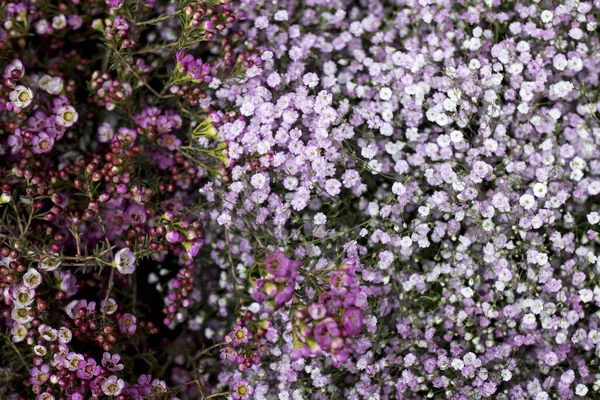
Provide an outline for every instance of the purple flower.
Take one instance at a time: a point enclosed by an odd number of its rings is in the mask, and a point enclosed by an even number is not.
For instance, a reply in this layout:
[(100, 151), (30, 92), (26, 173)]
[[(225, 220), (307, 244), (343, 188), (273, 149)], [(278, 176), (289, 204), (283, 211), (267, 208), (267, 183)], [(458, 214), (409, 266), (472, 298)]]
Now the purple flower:
[(345, 332), (347, 336), (354, 336), (360, 333), (363, 323), (362, 318), (363, 312), (357, 308), (353, 307), (345, 310), (342, 319)]
[(138, 225), (145, 224), (147, 216), (145, 207), (141, 205), (137, 204), (131, 204), (128, 208), (125, 214), (126, 218), (131, 224)]
[(285, 303), (291, 300), (293, 296), (294, 292), (294, 284), (288, 284), (278, 291), (276, 295), (275, 296), (275, 306), (278, 308), (282, 306)]

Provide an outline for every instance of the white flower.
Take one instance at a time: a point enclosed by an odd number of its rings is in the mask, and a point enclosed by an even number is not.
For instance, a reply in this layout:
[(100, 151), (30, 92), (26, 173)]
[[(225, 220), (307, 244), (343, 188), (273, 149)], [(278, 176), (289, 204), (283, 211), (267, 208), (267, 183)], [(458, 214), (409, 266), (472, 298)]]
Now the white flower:
[(395, 182), (392, 186), (392, 193), (394, 193), (396, 195), (401, 195), (406, 192), (406, 188), (405, 187), (402, 183), (398, 182)]
[(562, 81), (550, 86), (550, 91), (549, 89), (550, 94), (558, 98), (563, 98), (567, 96), (574, 88), (573, 84), (570, 82), (566, 81)]
[(587, 219), (590, 224), (593, 225), (598, 224), (596, 223), (600, 222), (600, 215), (596, 211), (592, 212), (587, 215)]
[(509, 381), (512, 377), (512, 375), (511, 371), (507, 370), (508, 369), (503, 369), (501, 372), (502, 379), (505, 381)]
[(317, 74), (311, 72), (306, 74), (303, 77), (303, 83), (310, 88), (313, 88), (317, 86), (319, 82), (319, 78), (318, 78)]
[(314, 223), (317, 225), (323, 225), (326, 223), (327, 219), (327, 218), (324, 213), (318, 212), (314, 217)]
[(267, 175), (263, 173), (257, 173), (251, 178), (251, 182), (252, 186), (256, 189), (264, 189), (269, 183), (269, 179)]
[(464, 363), (462, 360), (458, 359), (453, 359), (451, 363), (451, 366), (456, 370), (462, 370), (464, 367)]
[(14, 106), (20, 108), (24, 108), (30, 105), (33, 99), (33, 92), (28, 88), (19, 84), (10, 94), (9, 97)]
[(525, 194), (520, 197), (519, 204), (524, 208), (527, 210), (531, 210), (535, 205), (536, 204), (535, 199), (531, 194)]
[(20, 342), (24, 340), (27, 334), (27, 328), (20, 324), (15, 324), (11, 330), (12, 337), (12, 341), (16, 343)]
[(132, 274), (135, 270), (135, 255), (129, 248), (124, 248), (120, 250), (115, 254), (114, 262), (113, 262), (117, 269), (121, 274)]
[(535, 400), (548, 400), (549, 398), (549, 396), (547, 392), (543, 391), (539, 392), (538, 392), (535, 398)]
[(50, 94), (54, 95), (58, 95), (63, 89), (64, 85), (63, 79), (59, 77), (52, 77), (46, 74), (38, 81), (38, 85), (40, 89), (44, 90)]
[(594, 295), (592, 291), (589, 289), (581, 289), (580, 291), (579, 289), (579, 294), (580, 298), (583, 303), (587, 303), (593, 300)]
[(392, 91), (391, 89), (387, 87), (384, 87), (380, 89), (379, 95), (381, 99), (382, 100), (386, 101), (389, 100), (392, 96)]
[(274, 18), (277, 21), (287, 21), (289, 17), (288, 14), (288, 12), (284, 10), (280, 10), (275, 13)]
[(65, 127), (69, 127), (73, 125), (78, 119), (78, 114), (73, 106), (63, 106), (58, 109), (56, 117), (56, 122), (61, 126)]
[(52, 27), (57, 30), (65, 28), (67, 25), (67, 20), (64, 14), (60, 14), (53, 17), (52, 22)]
[(450, 133), (450, 137), (452, 142), (455, 143), (459, 143), (463, 141), (463, 134), (461, 131), (455, 130)]
[(257, 17), (255, 21), (254, 26), (259, 29), (264, 29), (268, 27), (269, 26), (269, 22), (267, 17), (265, 16), (259, 16), (261, 17)]
[(43, 257), (40, 261), (39, 266), (39, 268), (45, 271), (53, 271), (57, 269), (61, 264), (61, 260), (57, 255), (51, 254), (52, 255), (47, 255)]
[(588, 389), (586, 385), (582, 384), (578, 384), (575, 389), (575, 391), (576, 395), (580, 396), (584, 396), (588, 393)]
[(540, 16), (542, 21), (542, 22), (547, 23), (551, 22), (553, 19), (553, 14), (551, 11), (547, 10), (543, 11)]
[(545, 196), (547, 192), (547, 186), (543, 183), (537, 182), (539, 183), (534, 184), (533, 188), (533, 192), (536, 197), (541, 198), (545, 197)]
[(34, 268), (30, 268), (23, 276), (22, 280), (24, 285), (28, 288), (33, 289), (37, 288), (40, 285), (42, 281), (42, 277), (40, 273)]
[(466, 298), (470, 298), (473, 296), (474, 292), (470, 287), (465, 287), (460, 290), (461, 295), (465, 297)]
[(218, 224), (221, 225), (226, 225), (230, 223), (231, 221), (231, 217), (228, 213), (224, 212), (226, 213), (222, 213), (217, 219)]

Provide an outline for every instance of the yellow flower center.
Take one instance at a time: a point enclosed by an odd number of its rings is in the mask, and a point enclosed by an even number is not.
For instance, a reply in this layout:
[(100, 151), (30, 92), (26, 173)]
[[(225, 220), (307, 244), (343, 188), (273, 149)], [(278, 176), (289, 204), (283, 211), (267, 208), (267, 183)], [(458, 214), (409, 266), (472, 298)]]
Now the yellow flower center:
[(63, 119), (68, 122), (69, 122), (73, 121), (74, 117), (74, 116), (73, 112), (69, 111), (66, 111), (63, 115)]
[(28, 91), (22, 91), (19, 95), (18, 97), (19, 101), (23, 102), (23, 103), (28, 101), (30, 98)]
[(237, 389), (237, 393), (242, 396), (247, 394), (248, 390), (246, 386), (244, 385), (239, 385)]
[(44, 373), (40, 373), (38, 376), (38, 380), (43, 382), (44, 381), (46, 380), (47, 376), (48, 375)]
[(23, 303), (27, 302), (29, 298), (27, 294), (22, 292), (23, 293), (19, 293), (18, 298), (21, 303)]
[(243, 331), (243, 330), (240, 329), (235, 332), (236, 337), (239, 339), (243, 339), (245, 335)]
[(43, 140), (39, 142), (39, 145), (40, 149), (45, 150), (49, 149), (51, 147), (50, 142), (46, 140)]

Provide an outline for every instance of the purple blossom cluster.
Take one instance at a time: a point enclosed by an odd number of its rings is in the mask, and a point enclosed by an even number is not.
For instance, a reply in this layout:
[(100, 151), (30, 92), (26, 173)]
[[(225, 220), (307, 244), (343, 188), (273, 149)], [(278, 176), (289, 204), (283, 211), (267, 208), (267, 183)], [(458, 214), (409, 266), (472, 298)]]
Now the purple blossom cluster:
[(0, 31), (0, 287), (0, 360), (0, 395), (12, 400), (107, 399), (370, 399), (593, 399), (600, 390), (600, 289), (599, 285), (600, 114), (599, 0), (534, 1), (326, 0), (267, 2), (258, 0), (142, 1), (121, 0), (73, 2), (52, 7), (34, 2), (8, 2)]

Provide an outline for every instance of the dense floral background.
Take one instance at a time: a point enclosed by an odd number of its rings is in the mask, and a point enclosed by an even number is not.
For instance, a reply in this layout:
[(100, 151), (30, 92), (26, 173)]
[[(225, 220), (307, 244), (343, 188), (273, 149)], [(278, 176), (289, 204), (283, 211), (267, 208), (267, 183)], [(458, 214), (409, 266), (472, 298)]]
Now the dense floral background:
[(196, 0), (10, 0), (0, 3), (0, 398), (9, 400), (270, 399), (555, 399), (600, 398), (600, 230), (600, 34), (600, 0)]

